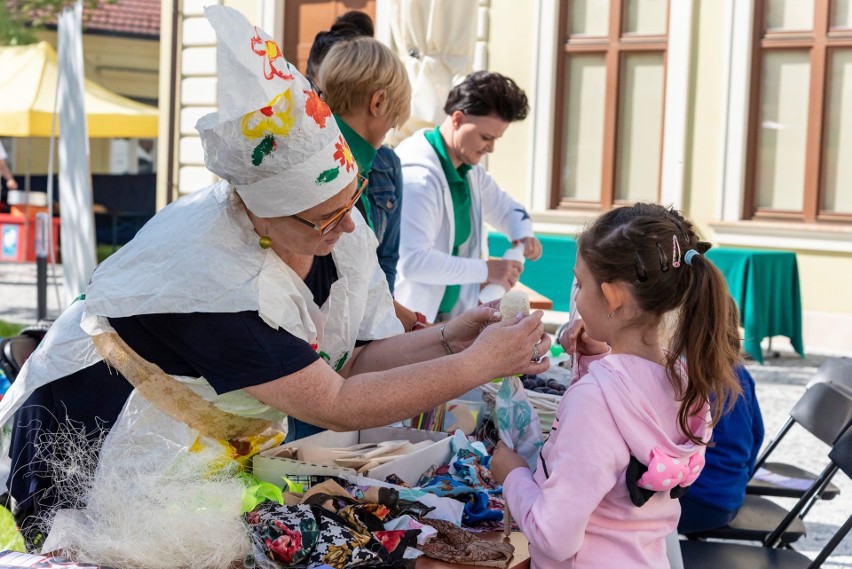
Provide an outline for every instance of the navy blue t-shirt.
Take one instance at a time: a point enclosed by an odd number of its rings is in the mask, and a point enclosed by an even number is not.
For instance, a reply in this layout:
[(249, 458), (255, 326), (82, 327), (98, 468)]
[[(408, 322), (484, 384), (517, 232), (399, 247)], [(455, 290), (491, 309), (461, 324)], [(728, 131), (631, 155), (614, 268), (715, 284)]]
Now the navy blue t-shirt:
[[(271, 381), (303, 369), (320, 358), (307, 342), (281, 329), (274, 329), (264, 322), (256, 311), (232, 313), (152, 314), (110, 319), (110, 323), (125, 342), (143, 358), (172, 375), (203, 376), (219, 394)], [(113, 425), (133, 388), (120, 374), (101, 362), (37, 389), (16, 414), (10, 449), (12, 468), (8, 484), (10, 493), (17, 501), (21, 510), (36, 513), (57, 503), (67, 506), (73, 497), (56, 495), (51, 475), (37, 450), (40, 443), (51, 444), (60, 425), (69, 422), (84, 429), (90, 440), (94, 440)], [(338, 279), (332, 256), (316, 257), (305, 282), (319, 306), (329, 297), (332, 284)]]

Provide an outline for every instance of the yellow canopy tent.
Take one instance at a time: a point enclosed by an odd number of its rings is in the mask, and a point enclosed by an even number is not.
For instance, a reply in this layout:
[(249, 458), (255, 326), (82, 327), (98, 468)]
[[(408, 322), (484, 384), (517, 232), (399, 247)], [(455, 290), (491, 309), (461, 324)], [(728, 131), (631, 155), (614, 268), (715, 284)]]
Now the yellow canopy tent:
[[(0, 67), (6, 80), (0, 84), (0, 136), (21, 137), (50, 137), (54, 114), (58, 72), (57, 53), (47, 41), (32, 45), (12, 47), (0, 47)], [(158, 108), (136, 102), (106, 89), (89, 80), (84, 80), (84, 101), (89, 137), (98, 138), (156, 138), (158, 130)], [(56, 129), (58, 135), (59, 124), (57, 120)]]

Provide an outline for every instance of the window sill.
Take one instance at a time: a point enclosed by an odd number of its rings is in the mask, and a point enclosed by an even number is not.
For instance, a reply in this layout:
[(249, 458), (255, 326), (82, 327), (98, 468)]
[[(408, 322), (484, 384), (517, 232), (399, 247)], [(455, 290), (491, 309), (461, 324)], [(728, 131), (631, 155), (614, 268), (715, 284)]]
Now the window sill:
[(539, 210), (529, 212), (533, 222), (534, 231), (541, 233), (558, 234), (575, 236), (587, 226), (592, 221), (600, 215), (601, 211), (557, 210)]
[(730, 246), (745, 246), (826, 252), (852, 253), (852, 226), (784, 223), (760, 221), (737, 221), (735, 222), (715, 222), (709, 224), (714, 232), (715, 241), (721, 245)]

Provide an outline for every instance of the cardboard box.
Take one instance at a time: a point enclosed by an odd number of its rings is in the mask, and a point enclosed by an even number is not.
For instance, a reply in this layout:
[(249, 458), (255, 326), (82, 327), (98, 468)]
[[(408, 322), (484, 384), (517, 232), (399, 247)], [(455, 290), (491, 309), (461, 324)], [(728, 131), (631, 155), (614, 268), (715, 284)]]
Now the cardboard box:
[(280, 486), (284, 485), (284, 477), (301, 484), (306, 488), (310, 486), (314, 477), (340, 476), (345, 473), (354, 475), (358, 473), (354, 469), (333, 465), (308, 463), (281, 456), (285, 449), (297, 448), (308, 444), (331, 448), (344, 447), (360, 443), (373, 443), (401, 439), (416, 443), (428, 440), (434, 443), (368, 470), (359, 475), (383, 481), (389, 474), (395, 474), (409, 485), (415, 485), (422, 474), (432, 466), (446, 464), (451, 457), (451, 437), (445, 433), (394, 427), (382, 427), (360, 431), (342, 432), (325, 431), (263, 452), (253, 457), (253, 475), (259, 479)]

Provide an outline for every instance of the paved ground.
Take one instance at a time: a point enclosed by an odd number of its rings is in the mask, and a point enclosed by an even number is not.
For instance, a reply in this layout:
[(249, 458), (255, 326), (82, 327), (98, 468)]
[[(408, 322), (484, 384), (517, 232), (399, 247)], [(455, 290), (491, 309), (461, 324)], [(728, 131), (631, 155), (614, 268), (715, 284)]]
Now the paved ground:
[[(776, 338), (774, 348), (783, 350), (778, 358), (767, 359), (765, 366), (750, 361), (748, 366), (756, 380), (758, 397), (762, 408), (768, 440), (784, 422), (789, 411), (804, 391), (804, 386), (827, 355), (810, 355), (804, 360), (785, 349), (785, 340)], [(0, 320), (32, 324), (36, 319), (36, 272), (34, 264), (0, 263)], [(846, 519), (852, 511), (852, 482), (840, 473), (834, 480), (841, 489), (841, 495), (833, 500), (818, 503), (805, 518), (809, 536), (795, 545), (797, 549), (812, 557), (820, 550), (830, 536)], [(815, 472), (820, 472), (827, 462), (828, 448), (802, 429), (793, 429), (773, 455), (776, 460), (800, 464)], [(852, 568), (852, 534), (843, 541), (824, 567), (828, 569)], [(54, 275), (49, 270), (48, 317), (54, 318), (59, 314), (64, 292), (56, 290), (55, 284), (62, 282), (61, 268), (57, 267)], [(780, 504), (789, 506), (790, 502), (781, 500)]]

